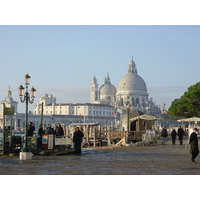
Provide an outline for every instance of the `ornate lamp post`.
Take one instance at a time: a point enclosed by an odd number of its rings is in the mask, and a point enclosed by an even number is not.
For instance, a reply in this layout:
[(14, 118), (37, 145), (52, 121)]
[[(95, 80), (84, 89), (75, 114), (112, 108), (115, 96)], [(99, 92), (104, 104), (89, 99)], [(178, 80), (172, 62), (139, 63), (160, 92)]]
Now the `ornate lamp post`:
[(165, 102), (162, 107), (162, 111), (161, 112), (163, 116), (163, 127), (165, 127), (165, 116), (167, 113), (168, 112), (165, 107), (166, 107), (166, 106)]
[(36, 94), (36, 90), (33, 86), (30, 90), (30, 94), (28, 91), (28, 86), (30, 83), (30, 78), (31, 78), (27, 73), (24, 78), (24, 82), (26, 86), (26, 88), (23, 87), (22, 84), (19, 86), (18, 90), (18, 94), (20, 98), (20, 100), (23, 104), (25, 101), (26, 106), (25, 119), (25, 144), (24, 144), (22, 149), (20, 153), (20, 159), (31, 159), (30, 153), (28, 147), (28, 103), (32, 104), (34, 100)]

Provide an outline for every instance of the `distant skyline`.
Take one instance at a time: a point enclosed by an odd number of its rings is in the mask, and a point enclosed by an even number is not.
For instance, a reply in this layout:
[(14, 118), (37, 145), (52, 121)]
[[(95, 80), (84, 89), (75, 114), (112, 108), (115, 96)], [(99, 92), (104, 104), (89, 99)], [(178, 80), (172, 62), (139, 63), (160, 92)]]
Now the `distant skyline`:
[[(5, 73), (1, 75), (0, 96), (1, 101), (5, 99), (7, 90), (6, 86), (10, 86), (14, 100), (19, 102), (19, 98), (17, 94), (17, 88), (23, 81), (23, 77), (27, 72), (31, 77), (31, 86), (35, 86), (37, 96), (34, 103), (36, 104), (40, 98), (46, 93), (51, 94), (57, 98), (57, 102), (68, 103), (86, 103), (90, 101), (90, 85), (94, 74), (98, 81), (100, 87), (107, 73), (109, 73), (112, 84), (117, 88), (118, 84), (122, 77), (126, 75), (129, 63), (133, 56), (139, 75), (143, 78), (147, 85), (149, 96), (155, 100), (157, 105), (161, 105), (165, 103), (168, 109), (173, 100), (180, 97), (190, 86), (199, 82), (200, 67), (200, 26), (140, 26), (136, 25), (122, 26), (74, 26), (66, 25), (64, 26), (0, 26), (0, 66), (1, 72)], [(24, 112), (25, 109), (23, 104), (19, 103), (19, 112)]]

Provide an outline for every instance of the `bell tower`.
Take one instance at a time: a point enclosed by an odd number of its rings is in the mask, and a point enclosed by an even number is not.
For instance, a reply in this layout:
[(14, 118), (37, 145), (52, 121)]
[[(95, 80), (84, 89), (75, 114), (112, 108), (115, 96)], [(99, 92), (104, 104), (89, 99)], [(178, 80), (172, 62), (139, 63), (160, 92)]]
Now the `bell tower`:
[(92, 84), (90, 86), (90, 101), (91, 103), (98, 100), (98, 86), (96, 77), (94, 75), (94, 78), (92, 80)]

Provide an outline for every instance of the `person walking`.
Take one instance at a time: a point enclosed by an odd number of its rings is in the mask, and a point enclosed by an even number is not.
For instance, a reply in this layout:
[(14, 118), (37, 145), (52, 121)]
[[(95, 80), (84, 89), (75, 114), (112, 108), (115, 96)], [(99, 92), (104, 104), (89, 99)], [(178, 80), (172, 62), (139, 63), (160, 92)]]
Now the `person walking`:
[(175, 145), (176, 136), (177, 134), (175, 129), (173, 129), (171, 133), (172, 141), (172, 145)]
[(51, 123), (47, 129), (46, 129), (45, 133), (48, 134), (54, 134), (54, 128), (53, 130)]
[(42, 140), (42, 136), (44, 133), (43, 127), (41, 123), (39, 126), (38, 133), (39, 136), (38, 141), (38, 148), (41, 149)]
[(192, 155), (191, 159), (193, 163), (197, 163), (195, 160), (195, 159), (199, 153), (198, 140), (197, 135), (198, 129), (196, 128), (194, 128), (192, 133), (191, 134), (189, 139), (190, 149), (190, 154)]
[(55, 132), (56, 136), (62, 136), (60, 137), (64, 136), (64, 131), (60, 124), (61, 123), (57, 123), (57, 125), (55, 129)]
[(178, 134), (180, 145), (184, 144), (183, 143), (183, 139), (184, 131), (181, 127), (181, 125), (178, 130)]
[(84, 136), (83, 132), (81, 131), (80, 130), (78, 126), (75, 130), (73, 137), (73, 141), (75, 144), (75, 153), (76, 155), (80, 155), (81, 153), (81, 147), (82, 139)]
[(38, 133), (38, 135), (42, 136), (44, 133), (43, 127), (41, 123), (39, 126)]
[(168, 135), (166, 127), (164, 127), (161, 132), (162, 142), (161, 144), (166, 145), (166, 139)]
[(33, 132), (35, 131), (35, 127), (32, 122), (29, 122), (28, 131), (28, 136), (33, 136)]

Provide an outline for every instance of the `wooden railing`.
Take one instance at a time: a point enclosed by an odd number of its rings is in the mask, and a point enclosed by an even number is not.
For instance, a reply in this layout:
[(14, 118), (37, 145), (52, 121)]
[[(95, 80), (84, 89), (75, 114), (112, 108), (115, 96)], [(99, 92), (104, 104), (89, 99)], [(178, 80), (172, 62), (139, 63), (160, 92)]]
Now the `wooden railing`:
[(143, 131), (131, 131), (129, 134), (129, 138), (128, 136), (129, 140), (142, 140), (142, 134), (145, 134), (147, 132)]
[(125, 135), (126, 137), (125, 132), (112, 132), (107, 134), (109, 134), (109, 139), (117, 139), (121, 138), (121, 139), (125, 137)]

